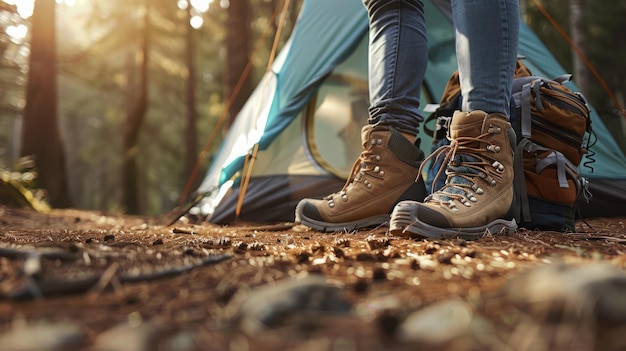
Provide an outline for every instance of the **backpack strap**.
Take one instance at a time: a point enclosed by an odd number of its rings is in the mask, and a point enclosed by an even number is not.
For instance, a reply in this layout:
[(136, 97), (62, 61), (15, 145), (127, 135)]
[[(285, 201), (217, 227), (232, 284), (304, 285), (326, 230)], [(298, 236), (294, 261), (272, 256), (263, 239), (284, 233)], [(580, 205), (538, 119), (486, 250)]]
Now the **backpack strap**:
[(557, 173), (557, 178), (559, 182), (559, 187), (564, 188), (569, 188), (569, 183), (567, 182), (566, 169), (565, 165), (567, 161), (568, 162), (562, 153), (554, 151), (546, 157), (542, 159), (537, 160), (536, 169), (537, 175), (546, 168), (552, 165), (556, 165)]
[[(523, 149), (531, 153), (538, 151), (550, 151), (550, 154), (544, 158), (537, 160), (535, 171), (539, 174), (546, 168), (553, 165), (556, 165), (558, 181), (561, 188), (569, 188), (569, 184), (567, 181), (568, 166), (572, 170), (578, 169), (575, 165), (565, 157), (562, 153), (552, 149), (544, 147), (532, 142), (530, 140), (524, 145)], [(573, 179), (577, 179), (579, 177), (569, 174)]]
[(584, 179), (574, 172), (578, 168), (561, 153), (555, 150), (547, 148), (537, 144), (526, 138), (522, 138), (516, 148), (514, 158), (514, 179), (513, 183), (516, 200), (515, 201), (515, 218), (524, 222), (531, 222), (530, 208), (525, 181), (523, 157), (524, 151), (532, 153), (539, 151), (550, 151), (549, 155), (536, 161), (535, 172), (539, 174), (548, 167), (552, 166), (556, 167), (558, 180), (560, 188), (569, 188), (568, 177), (574, 180), (577, 192), (577, 199), (585, 192)]
[[(520, 124), (522, 137), (526, 138), (530, 138), (532, 134), (531, 129), (532, 122), (531, 113), (531, 95), (535, 95), (535, 102), (534, 104), (537, 109), (544, 109), (540, 96), (541, 82), (541, 78), (530, 77), (522, 79), (521, 94), (521, 99), (520, 103), (521, 109)], [(532, 78), (534, 79), (527, 79)]]
[(513, 184), (515, 197), (514, 216), (518, 222), (531, 222), (530, 208), (525, 181), (523, 155), (524, 147), (528, 144), (533, 142), (526, 138), (522, 138), (516, 147), (514, 155), (514, 179)]
[[(422, 125), (425, 132), (429, 135), (433, 136), (433, 144), (434, 144), (443, 136), (447, 133), (444, 133), (441, 136), (439, 132), (444, 126), (446, 131), (448, 126), (449, 125), (444, 125), (441, 119), (444, 117), (449, 119), (453, 116), (454, 112), (461, 109), (461, 102), (462, 100), (460, 91), (450, 96), (448, 101), (441, 101), (436, 110), (429, 115), (426, 119)], [(435, 122), (434, 129), (431, 129), (427, 126), (434, 120)]]

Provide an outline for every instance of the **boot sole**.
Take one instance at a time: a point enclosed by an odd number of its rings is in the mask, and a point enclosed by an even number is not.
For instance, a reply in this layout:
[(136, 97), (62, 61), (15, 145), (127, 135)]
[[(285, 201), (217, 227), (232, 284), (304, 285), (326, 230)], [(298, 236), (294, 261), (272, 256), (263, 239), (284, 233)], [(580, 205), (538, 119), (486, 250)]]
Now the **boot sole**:
[(498, 219), (480, 227), (454, 228), (439, 228), (420, 221), (412, 213), (411, 209), (396, 207), (390, 220), (389, 231), (394, 236), (418, 238), (444, 239), (459, 238), (467, 240), (476, 240), (488, 235), (508, 235), (514, 232), (517, 228), (517, 224), (515, 220)]
[(390, 215), (387, 214), (374, 216), (354, 221), (335, 223), (321, 221), (309, 218), (303, 215), (299, 204), (297, 205), (295, 215), (295, 223), (304, 225), (318, 231), (325, 232), (348, 232), (360, 229), (389, 224)]

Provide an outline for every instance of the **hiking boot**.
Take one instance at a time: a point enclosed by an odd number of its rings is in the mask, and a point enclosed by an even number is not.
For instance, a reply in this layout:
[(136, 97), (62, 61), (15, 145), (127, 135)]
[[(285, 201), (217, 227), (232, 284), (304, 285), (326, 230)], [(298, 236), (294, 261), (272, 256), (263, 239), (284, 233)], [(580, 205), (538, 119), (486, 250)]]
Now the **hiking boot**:
[(447, 165), (445, 186), (425, 198), (424, 203), (409, 201), (400, 202), (394, 209), (391, 217), (389, 230), (393, 235), (414, 237), (441, 238), (459, 237), (466, 239), (477, 239), (488, 233), (495, 234), (509, 234), (517, 228), (512, 209), (514, 197), (513, 182), (514, 174), (513, 161), (515, 134), (506, 117), (500, 114), (487, 114), (482, 111), (474, 111), (470, 113), (456, 111), (452, 119), (449, 131), (451, 143), (438, 149), (423, 162), (433, 158), (445, 157), (442, 164)]
[(361, 130), (363, 150), (353, 166), (350, 175), (342, 190), (320, 199), (302, 199), (296, 207), (295, 221), (319, 231), (329, 232), (336, 231), (347, 231), (384, 224), (388, 224), (390, 214), (396, 204), (403, 200), (423, 200), (426, 194), (425, 187), (421, 177), (416, 181), (419, 167), (424, 157), (423, 152), (398, 131), (388, 126), (376, 126), (368, 125)]

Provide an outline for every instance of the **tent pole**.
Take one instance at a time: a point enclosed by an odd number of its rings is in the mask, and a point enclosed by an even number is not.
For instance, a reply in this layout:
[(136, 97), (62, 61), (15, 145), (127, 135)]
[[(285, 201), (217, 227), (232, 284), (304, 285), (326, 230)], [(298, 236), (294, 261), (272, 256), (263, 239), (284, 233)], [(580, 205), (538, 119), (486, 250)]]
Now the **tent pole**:
[[(240, 185), (240, 189), (235, 216), (238, 219), (240, 215), (245, 195), (249, 182), (256, 157), (258, 152), (259, 145), (257, 142), (253, 148), (251, 156), (249, 153), (250, 160), (247, 171), (246, 171), (244, 163), (244, 174)], [(267, 66), (266, 73), (270, 72), (276, 55), (280, 37), (285, 24), (288, 10), (290, 6), (291, 0), (285, 0), (279, 23), (275, 36)]]
[[(246, 191), (248, 186), (251, 175), (253, 169), (254, 163), (258, 153), (259, 144), (258, 143), (254, 145), (252, 152), (247, 155), (243, 170), (245, 174), (242, 176), (242, 180), (239, 193), (235, 215), (236, 219), (238, 219), (240, 215), (244, 200)], [(246, 168), (246, 163), (248, 167)]]
[[(272, 16), (261, 36), (258, 40), (254, 50), (248, 61), (248, 63), (243, 72), (232, 94), (227, 101), (223, 112), (216, 123), (207, 141), (198, 156), (196, 163), (178, 200), (178, 204), (181, 205), (185, 202), (202, 163), (208, 153), (209, 149), (212, 147), (228, 116), (235, 99), (238, 95), (245, 80), (253, 67), (253, 60), (256, 56), (271, 28), (270, 23), (273, 23), (278, 14), (278, 7), (276, 7)], [(270, 61), (274, 60), (270, 57)]]

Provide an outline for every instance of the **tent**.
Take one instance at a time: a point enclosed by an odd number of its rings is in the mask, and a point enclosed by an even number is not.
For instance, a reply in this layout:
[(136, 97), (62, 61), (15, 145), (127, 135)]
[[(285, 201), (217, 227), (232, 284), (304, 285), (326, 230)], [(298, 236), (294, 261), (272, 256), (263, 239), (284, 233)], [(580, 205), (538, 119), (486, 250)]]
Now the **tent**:
[[(367, 72), (367, 57), (368, 25), (367, 14), (360, 0), (304, 0), (298, 21), (290, 38), (233, 123), (197, 192), (207, 196), (192, 210), (205, 214), (211, 223), (225, 224), (236, 220), (270, 222), (293, 221), (295, 205), (303, 197), (320, 197), (341, 189), (360, 150), (360, 129), (366, 120), (368, 103)], [(598, 141), (581, 164), (581, 172), (589, 181), (593, 199), (581, 209), (586, 217), (624, 215), (626, 199), (626, 157), (594, 110), (591, 121)], [(422, 96), (422, 106), (438, 101), (448, 79), (457, 68), (449, 0), (425, 0), (429, 47), (428, 64)], [(534, 74), (551, 78), (566, 73), (534, 33), (523, 22), (520, 29), (519, 54)], [(431, 147), (431, 137), (426, 131), (420, 133), (421, 147), (428, 155)]]

